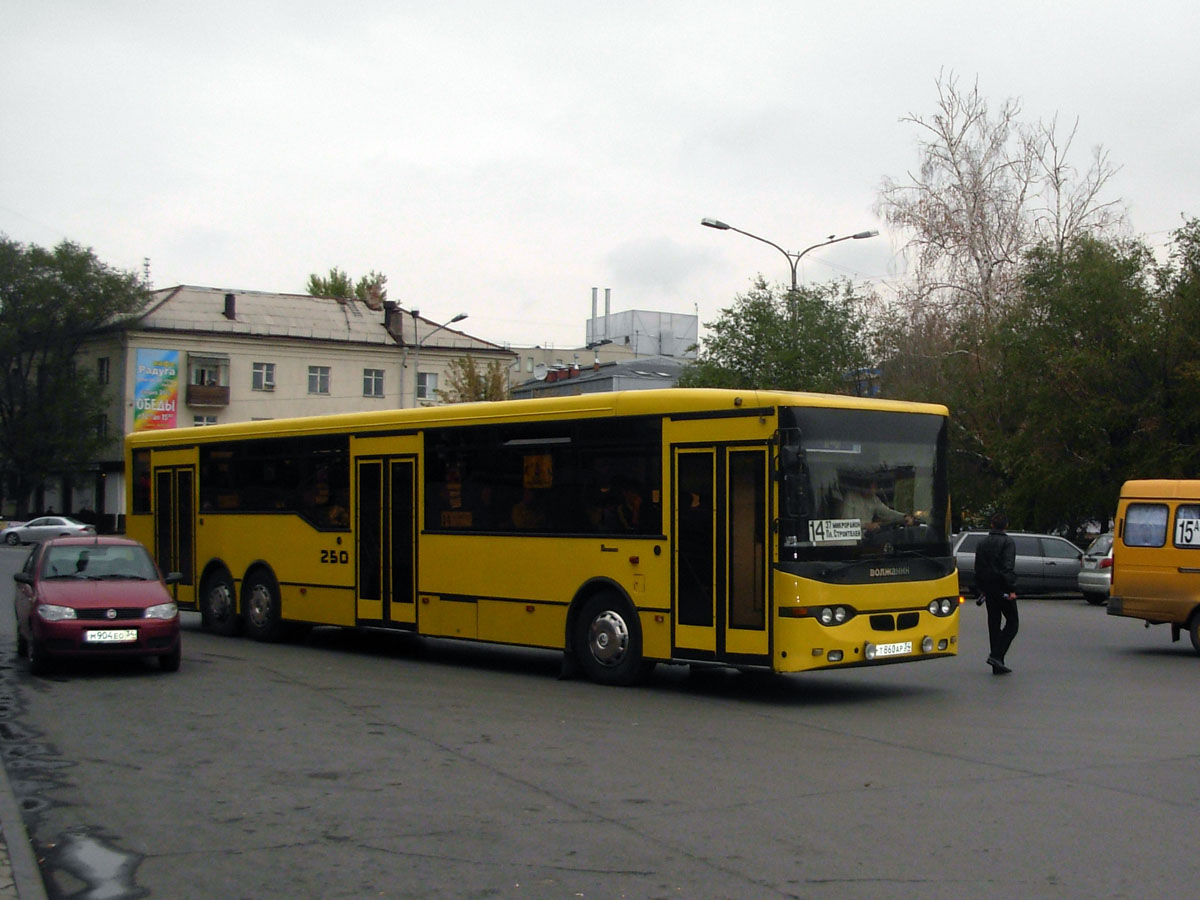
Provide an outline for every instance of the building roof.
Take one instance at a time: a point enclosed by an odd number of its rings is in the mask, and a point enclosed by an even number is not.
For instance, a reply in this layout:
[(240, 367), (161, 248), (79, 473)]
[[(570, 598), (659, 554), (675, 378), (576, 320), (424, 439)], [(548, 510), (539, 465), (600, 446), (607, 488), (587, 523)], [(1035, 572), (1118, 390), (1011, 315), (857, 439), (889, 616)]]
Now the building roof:
[(622, 390), (674, 387), (687, 364), (675, 358), (654, 356), (605, 362), (590, 366), (565, 366), (548, 369), (544, 378), (536, 378), (512, 387), (512, 393), (515, 398)]
[[(395, 346), (397, 341), (385, 326), (385, 310), (372, 308), (362, 301), (256, 291), (233, 291), (215, 288), (181, 285), (154, 291), (146, 311), (132, 322), (126, 321), (123, 326), (148, 330), (216, 334), (234, 337), (269, 337)], [(431, 348), (499, 351), (500, 346), (449, 328), (437, 331), (436, 341)], [(431, 332), (437, 325), (419, 317), (424, 331)]]

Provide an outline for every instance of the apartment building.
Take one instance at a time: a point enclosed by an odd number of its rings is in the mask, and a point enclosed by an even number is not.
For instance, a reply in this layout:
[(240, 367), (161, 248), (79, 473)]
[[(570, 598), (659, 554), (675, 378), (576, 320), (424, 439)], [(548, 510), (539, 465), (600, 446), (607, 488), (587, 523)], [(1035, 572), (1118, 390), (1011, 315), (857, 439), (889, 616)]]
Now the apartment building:
[(104, 531), (119, 527), (124, 511), (123, 436), (133, 431), (213, 425), (220, 423), (438, 404), (450, 363), (469, 354), (483, 366), (497, 358), (508, 367), (516, 356), (512, 351), (389, 302), (370, 305), (362, 301), (179, 285), (154, 292), (144, 314), (93, 337), (80, 352), (77, 365), (90, 367), (111, 390), (109, 410), (100, 427), (112, 440), (89, 474), (49, 488), (42, 505), (68, 512), (91, 511)]

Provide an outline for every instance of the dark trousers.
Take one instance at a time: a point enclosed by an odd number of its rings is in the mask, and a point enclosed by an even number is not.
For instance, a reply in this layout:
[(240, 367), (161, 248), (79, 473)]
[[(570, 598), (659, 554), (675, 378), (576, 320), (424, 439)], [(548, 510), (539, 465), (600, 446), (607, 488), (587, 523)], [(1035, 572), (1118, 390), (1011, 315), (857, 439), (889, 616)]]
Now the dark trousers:
[[(1019, 619), (1016, 599), (1008, 599), (1005, 594), (988, 592), (985, 596), (991, 651), (990, 656), (1000, 662), (1004, 662), (1005, 655), (1018, 631)], [(1001, 625), (1002, 616), (1004, 621)]]

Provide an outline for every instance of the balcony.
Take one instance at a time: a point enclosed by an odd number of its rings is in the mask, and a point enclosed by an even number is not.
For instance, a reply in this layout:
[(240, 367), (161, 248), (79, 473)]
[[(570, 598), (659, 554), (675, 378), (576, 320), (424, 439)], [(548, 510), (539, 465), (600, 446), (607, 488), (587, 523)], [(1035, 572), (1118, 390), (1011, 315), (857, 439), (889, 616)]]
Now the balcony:
[(188, 384), (186, 390), (186, 405), (190, 407), (221, 407), (228, 406), (230, 399), (230, 386), (212, 385), (202, 385)]

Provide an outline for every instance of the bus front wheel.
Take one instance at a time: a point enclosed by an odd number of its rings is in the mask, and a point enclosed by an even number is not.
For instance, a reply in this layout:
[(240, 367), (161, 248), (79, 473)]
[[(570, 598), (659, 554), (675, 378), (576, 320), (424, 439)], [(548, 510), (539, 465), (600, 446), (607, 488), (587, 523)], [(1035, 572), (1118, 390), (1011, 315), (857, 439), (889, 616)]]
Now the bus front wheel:
[(218, 635), (231, 636), (236, 635), (240, 627), (236, 607), (235, 590), (232, 578), (227, 572), (221, 571), (206, 578), (203, 586), (201, 598), (201, 612), (202, 624), (205, 629)]
[(266, 571), (258, 571), (247, 578), (244, 585), (245, 595), (245, 626), (247, 634), (255, 640), (271, 642), (280, 640), (283, 635), (280, 592), (275, 579)]
[(598, 683), (613, 685), (632, 685), (644, 680), (654, 665), (645, 662), (642, 657), (640, 627), (634, 611), (627, 602), (615, 594), (605, 593), (596, 596), (585, 602), (578, 616), (573, 644), (575, 654), (581, 668), (590, 679)]
[(1189, 635), (1195, 651), (1200, 654), (1200, 609), (1197, 609), (1192, 615), (1188, 624)]

